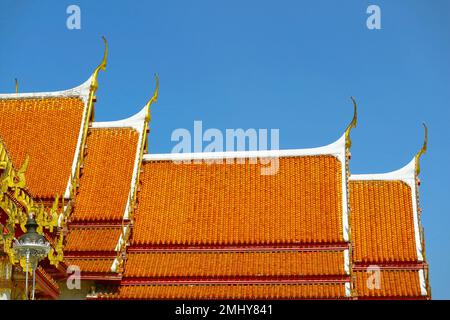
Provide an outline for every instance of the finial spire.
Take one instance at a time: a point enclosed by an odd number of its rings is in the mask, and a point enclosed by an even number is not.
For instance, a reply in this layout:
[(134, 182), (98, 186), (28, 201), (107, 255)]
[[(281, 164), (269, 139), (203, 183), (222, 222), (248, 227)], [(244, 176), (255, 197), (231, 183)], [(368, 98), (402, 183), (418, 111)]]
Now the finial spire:
[(415, 158), (415, 170), (416, 176), (418, 176), (420, 172), (420, 158), (422, 154), (426, 152), (427, 148), (428, 138), (428, 129), (425, 123), (423, 123), (424, 129), (424, 140), (422, 148), (419, 151), (416, 155)]
[(155, 73), (155, 82), (156, 82), (154, 91), (153, 95), (147, 103), (146, 106), (146, 121), (148, 122), (150, 119), (150, 108), (153, 103), (157, 101), (159, 90), (159, 79), (157, 73)]
[(15, 78), (15, 91), (16, 95), (18, 92), (18, 80), (19, 79)]
[(108, 46), (106, 38), (103, 35), (102, 38), (104, 42), (104, 46), (105, 46), (103, 58), (101, 62), (98, 66), (94, 71), (93, 76), (93, 80), (91, 86), (94, 90), (96, 90), (98, 86), (97, 78), (100, 70), (106, 70), (107, 61), (108, 51)]
[(345, 131), (346, 147), (348, 149), (350, 149), (352, 142), (351, 144), (350, 133), (351, 129), (356, 127), (357, 121), (357, 104), (353, 96), (350, 97), (353, 103), (354, 109), (354, 114), (352, 119), (350, 123), (347, 127)]

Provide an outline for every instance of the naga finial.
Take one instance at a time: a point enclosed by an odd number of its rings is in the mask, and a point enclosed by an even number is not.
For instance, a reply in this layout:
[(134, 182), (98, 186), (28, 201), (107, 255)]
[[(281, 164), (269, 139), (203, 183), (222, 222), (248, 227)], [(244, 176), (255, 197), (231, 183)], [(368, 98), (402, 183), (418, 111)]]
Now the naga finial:
[(98, 86), (97, 78), (100, 70), (106, 70), (107, 61), (108, 51), (108, 46), (106, 38), (103, 35), (102, 38), (104, 42), (104, 46), (105, 46), (103, 58), (101, 62), (98, 66), (94, 71), (93, 76), (93, 80), (91, 86), (94, 90), (96, 90)]
[(416, 155), (415, 158), (415, 170), (416, 176), (418, 176), (420, 172), (420, 158), (422, 154), (426, 152), (427, 148), (428, 138), (428, 129), (425, 123), (423, 123), (424, 129), (424, 141), (422, 147)]
[(357, 105), (355, 100), (353, 96), (351, 97), (350, 97), (353, 103), (354, 109), (354, 114), (352, 119), (350, 123), (347, 127), (345, 131), (346, 148), (349, 149), (350, 149), (352, 142), (351, 144), (350, 133), (351, 129), (356, 127), (357, 121)]
[(18, 92), (18, 80), (19, 79), (15, 78), (15, 91), (16, 95)]
[(156, 82), (154, 91), (153, 95), (147, 103), (146, 106), (146, 121), (148, 122), (150, 119), (150, 108), (153, 103), (157, 101), (159, 90), (159, 79), (157, 74), (155, 72), (155, 82)]

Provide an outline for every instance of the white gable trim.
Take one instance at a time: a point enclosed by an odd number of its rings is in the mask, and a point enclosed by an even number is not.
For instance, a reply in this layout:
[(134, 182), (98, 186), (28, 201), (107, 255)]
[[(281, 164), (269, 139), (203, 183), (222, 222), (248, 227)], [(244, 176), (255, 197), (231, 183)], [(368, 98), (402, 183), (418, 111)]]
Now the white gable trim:
[(421, 293), (422, 296), (427, 296), (427, 287), (424, 274), (424, 270), (422, 269), (418, 271), (419, 280)]

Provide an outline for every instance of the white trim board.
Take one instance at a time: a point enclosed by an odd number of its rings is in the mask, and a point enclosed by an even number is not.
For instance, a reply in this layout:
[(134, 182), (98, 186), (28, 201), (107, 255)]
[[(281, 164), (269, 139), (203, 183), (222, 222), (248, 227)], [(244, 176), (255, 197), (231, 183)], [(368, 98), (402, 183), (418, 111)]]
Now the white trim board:
[(169, 160), (173, 161), (194, 160), (224, 159), (243, 158), (263, 158), (286, 157), (306, 156), (323, 155), (331, 155), (335, 156), (345, 165), (345, 135), (342, 135), (338, 140), (328, 145), (322, 147), (302, 149), (269, 150), (247, 151), (236, 151), (214, 152), (182, 153), (150, 154), (145, 154), (143, 157), (143, 161), (160, 161)]

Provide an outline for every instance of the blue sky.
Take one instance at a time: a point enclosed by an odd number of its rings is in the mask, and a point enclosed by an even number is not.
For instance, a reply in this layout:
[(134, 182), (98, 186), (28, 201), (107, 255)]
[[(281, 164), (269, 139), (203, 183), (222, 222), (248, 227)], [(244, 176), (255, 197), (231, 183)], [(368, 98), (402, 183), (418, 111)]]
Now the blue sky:
[[(172, 1), (34, 1), (1, 0), (0, 8), (0, 92), (14, 92), (14, 77), (20, 78), (20, 91), (48, 91), (73, 87), (85, 81), (99, 62), (103, 53), (102, 34), (108, 39), (110, 49), (107, 72), (100, 74), (96, 117), (99, 121), (122, 119), (140, 110), (152, 93), (154, 85), (153, 73), (158, 72), (160, 76), (160, 99), (153, 109), (149, 147), (151, 153), (170, 152), (175, 143), (170, 140), (172, 131), (177, 128), (193, 129), (193, 120), (202, 120), (204, 128), (280, 128), (280, 148), (298, 148), (320, 146), (332, 142), (341, 135), (352, 116), (351, 95), (355, 96), (359, 105), (358, 127), (352, 133), (351, 173), (376, 173), (394, 170), (408, 163), (421, 146), (423, 139), (422, 120), (429, 125), (429, 150), (422, 159), (421, 187), (420, 191), (433, 298), (450, 299), (450, 168), (450, 107), (450, 2), (445, 0), (351, 1)], [(66, 8), (73, 3), (81, 7), (81, 30), (66, 29)], [(366, 9), (371, 3), (381, 7), (381, 30), (369, 30), (366, 26)]]

